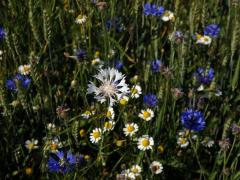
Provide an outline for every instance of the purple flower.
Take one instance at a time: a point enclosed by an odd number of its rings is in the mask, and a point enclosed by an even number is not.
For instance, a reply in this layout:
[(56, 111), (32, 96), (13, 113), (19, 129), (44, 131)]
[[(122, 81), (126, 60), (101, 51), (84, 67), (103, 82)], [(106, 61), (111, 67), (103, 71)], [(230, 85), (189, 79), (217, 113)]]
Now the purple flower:
[(17, 91), (17, 88), (15, 82), (12, 80), (10, 79), (6, 81), (6, 88), (13, 91)]
[(160, 72), (162, 66), (162, 62), (160, 60), (156, 59), (157, 60), (153, 60), (151, 63), (151, 68), (152, 72), (157, 73), (155, 72)]
[(119, 70), (122, 69), (123, 65), (123, 62), (121, 61), (115, 61), (114, 63), (114, 67)]
[(186, 110), (187, 111), (181, 113), (180, 117), (182, 125), (186, 128), (190, 130), (198, 131), (202, 131), (205, 127), (205, 119), (202, 113), (199, 111), (191, 109), (190, 109)]
[(198, 82), (204, 84), (210, 84), (212, 81), (214, 77), (214, 72), (213, 68), (211, 68), (207, 71), (200, 67), (201, 68), (198, 68), (195, 74), (196, 77)]
[(157, 16), (161, 16), (164, 12), (165, 11), (164, 7), (160, 6), (156, 6), (155, 4), (146, 3), (145, 5), (144, 3), (143, 11), (146, 16), (150, 15)]
[(86, 50), (80, 49), (78, 51), (77, 49), (76, 55), (78, 60), (85, 58), (87, 55), (87, 54)]
[(0, 40), (4, 39), (4, 38), (6, 34), (3, 28), (3, 27), (0, 26)]
[(153, 107), (157, 105), (158, 101), (157, 97), (153, 94), (151, 93), (149, 93), (145, 95), (143, 99), (144, 103), (146, 103), (149, 107)]
[(218, 36), (220, 32), (220, 28), (219, 25), (215, 24), (211, 24), (207, 26), (204, 28), (204, 35), (207, 35), (215, 38), (216, 37)]
[(31, 79), (27, 76), (22, 75), (20, 74), (16, 74), (14, 78), (13, 76), (13, 78), (6, 81), (6, 88), (10, 90), (17, 91), (18, 91), (17, 86), (17, 85), (21, 87), (22, 88), (27, 89), (29, 86), (31, 82)]

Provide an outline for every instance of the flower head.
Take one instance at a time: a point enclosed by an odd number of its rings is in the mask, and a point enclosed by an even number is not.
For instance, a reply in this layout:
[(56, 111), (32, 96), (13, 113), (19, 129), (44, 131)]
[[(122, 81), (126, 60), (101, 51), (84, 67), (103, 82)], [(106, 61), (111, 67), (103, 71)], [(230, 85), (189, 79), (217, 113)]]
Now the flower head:
[(131, 90), (131, 97), (134, 98), (139, 98), (140, 94), (142, 94), (142, 90), (140, 86), (138, 85), (136, 85), (132, 87)]
[(201, 36), (203, 35), (196, 35), (196, 39), (197, 39), (196, 43), (199, 44), (207, 45), (211, 44), (212, 40), (210, 36), (205, 35)]
[(120, 100), (120, 104), (123, 106), (127, 104), (129, 99), (127, 96), (123, 96)]
[(82, 49), (80, 49), (76, 51), (76, 56), (78, 60), (83, 59), (87, 56), (87, 54), (86, 50)]
[(214, 77), (214, 72), (213, 68), (209, 68), (208, 70), (204, 70), (203, 68), (198, 68), (195, 74), (196, 77), (198, 82), (202, 84), (210, 84), (212, 81)]
[(189, 143), (188, 139), (183, 137), (179, 137), (177, 141), (177, 144), (182, 148), (186, 148), (189, 144)]
[(144, 135), (138, 139), (138, 144), (137, 142), (138, 146), (138, 149), (145, 151), (146, 150), (152, 149), (152, 147), (154, 144), (153, 138), (147, 135)]
[(32, 149), (37, 149), (38, 148), (37, 143), (38, 145), (38, 140), (33, 139), (31, 140), (27, 140), (25, 143), (25, 147), (30, 151), (34, 150)]
[(150, 166), (150, 168), (153, 174), (158, 174), (162, 173), (163, 169), (163, 167), (161, 163), (157, 161), (153, 161)]
[(51, 140), (50, 145), (50, 151), (53, 153), (59, 152), (57, 151), (59, 150), (57, 149), (62, 148), (62, 144), (56, 136), (55, 138)]
[(240, 126), (235, 123), (233, 123), (231, 127), (232, 133), (234, 135), (237, 137), (240, 137)]
[(3, 27), (0, 26), (0, 40), (4, 39), (4, 38), (6, 34), (3, 28)]
[(90, 135), (90, 141), (93, 143), (97, 143), (101, 140), (102, 136), (102, 130), (99, 128), (95, 128)]
[(153, 107), (157, 105), (158, 101), (157, 97), (153, 94), (151, 93), (149, 93), (145, 95), (143, 99), (144, 103), (148, 105), (149, 107)]
[(220, 32), (220, 28), (219, 25), (215, 24), (211, 24), (207, 25), (204, 29), (204, 35), (206, 35), (210, 36), (214, 38), (218, 36)]
[(75, 21), (77, 24), (81, 24), (80, 25), (85, 23), (87, 19), (87, 16), (85, 15), (78, 15), (78, 16)]
[(142, 171), (142, 168), (138, 165), (136, 164), (132, 166), (130, 170), (133, 174), (134, 173), (135, 176), (139, 176)]
[(213, 146), (214, 145), (214, 141), (210, 138), (209, 137), (205, 137), (201, 142), (202, 145), (209, 148)]
[(120, 19), (116, 17), (112, 18), (114, 19), (110, 19), (106, 21), (106, 28), (109, 32), (112, 28), (115, 32), (119, 33), (122, 32), (123, 29), (121, 23)]
[(223, 139), (218, 142), (220, 143), (218, 143), (222, 151), (226, 151), (230, 148), (231, 144), (229, 138), (223, 138)]
[(129, 124), (125, 124), (125, 128), (123, 128), (124, 133), (127, 137), (128, 136), (132, 137), (138, 130), (138, 125), (134, 123), (127, 123)]
[(161, 16), (164, 12), (165, 8), (164, 10), (164, 7), (160, 6), (156, 6), (155, 4), (146, 3), (145, 5), (144, 3), (143, 11), (146, 16), (150, 15), (157, 16)]
[(108, 109), (106, 113), (106, 116), (107, 118), (112, 120), (113, 118), (114, 120), (115, 114), (115, 113), (112, 107), (108, 107)]
[(150, 121), (154, 116), (154, 112), (150, 109), (145, 109), (147, 110), (141, 110), (141, 114), (140, 112), (138, 116), (142, 119), (146, 121)]
[(95, 97), (94, 98), (101, 103), (102, 103), (108, 100), (110, 104), (108, 105), (112, 106), (115, 103), (119, 101), (123, 96), (128, 94), (129, 93), (129, 89), (128, 86), (125, 81), (125, 76), (117, 70), (112, 68), (113, 69), (107, 68), (109, 69), (101, 69), (98, 74), (94, 76), (100, 83), (99, 83), (98, 87), (92, 82), (89, 83), (91, 84), (88, 84), (87, 94), (95, 93)]
[(187, 110), (180, 115), (182, 125), (186, 128), (190, 130), (198, 131), (202, 131), (205, 127), (205, 119), (202, 113), (199, 111), (191, 109), (189, 109)]
[(116, 123), (113, 121), (106, 121), (104, 124), (103, 132), (114, 130), (113, 129)]
[(18, 68), (19, 73), (23, 75), (27, 75), (30, 74), (31, 70), (31, 65), (29, 64), (25, 65), (20, 65)]
[(123, 67), (123, 62), (121, 61), (114, 61), (114, 67), (118, 70), (122, 69)]
[(6, 88), (13, 91), (17, 91), (17, 88), (15, 83), (14, 80), (10, 79), (9, 78), (6, 82)]
[(151, 68), (152, 72), (157, 73), (155, 72), (160, 72), (161, 68), (163, 67), (162, 62), (158, 59), (154, 60), (151, 62)]
[(165, 11), (164, 12), (162, 15), (161, 19), (166, 22), (167, 21), (174, 21), (175, 19), (174, 13), (170, 11), (167, 10)]

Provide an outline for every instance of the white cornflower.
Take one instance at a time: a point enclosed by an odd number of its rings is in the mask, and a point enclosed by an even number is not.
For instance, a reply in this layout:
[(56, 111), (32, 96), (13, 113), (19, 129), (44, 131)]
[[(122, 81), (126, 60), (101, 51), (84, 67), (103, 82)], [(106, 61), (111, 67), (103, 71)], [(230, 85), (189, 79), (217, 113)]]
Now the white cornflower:
[(141, 171), (142, 173), (142, 168), (138, 165), (136, 164), (132, 166), (130, 170), (133, 174), (134, 173), (135, 176), (140, 176)]
[(173, 20), (174, 21), (175, 20), (174, 13), (170, 11), (166, 10), (163, 14), (161, 18), (162, 20), (166, 22), (167, 21)]
[(138, 139), (138, 144), (137, 142), (138, 146), (138, 149), (145, 151), (146, 150), (152, 149), (152, 147), (154, 144), (153, 138), (148, 136), (149, 135), (144, 135)]
[(31, 65), (29, 64), (27, 65), (20, 65), (18, 68), (19, 73), (23, 75), (27, 75), (30, 74), (31, 70)]
[(33, 139), (31, 140), (27, 140), (25, 143), (25, 147), (30, 151), (34, 150), (32, 149), (37, 149), (38, 148), (37, 143), (38, 145), (38, 140)]
[(56, 136), (50, 143), (50, 149), (52, 153), (54, 153), (58, 152), (58, 149), (61, 148), (62, 148), (62, 144)]
[(201, 144), (206, 147), (210, 148), (214, 145), (214, 141), (208, 137), (206, 137), (202, 140), (204, 141), (201, 141)]
[(189, 144), (188, 140), (186, 139), (188, 138), (179, 137), (177, 143), (181, 148), (186, 148)]
[(153, 174), (159, 174), (163, 171), (163, 167), (161, 163), (157, 161), (153, 161), (150, 166), (150, 168)]
[(106, 117), (109, 119), (114, 119), (115, 115), (114, 111), (112, 107), (109, 107), (107, 113), (106, 112)]
[(134, 123), (127, 123), (129, 124), (125, 124), (125, 128), (123, 128), (124, 133), (127, 137), (128, 136), (132, 137), (138, 130), (138, 125)]
[(95, 128), (90, 135), (90, 141), (93, 143), (99, 143), (97, 142), (101, 140), (102, 133), (102, 130), (99, 128)]
[(140, 94), (142, 94), (142, 90), (140, 86), (138, 85), (136, 85), (132, 87), (131, 90), (131, 97), (134, 98), (139, 98)]
[(87, 94), (95, 93), (95, 97), (94, 98), (101, 103), (102, 103), (109, 100), (110, 106), (119, 101), (123, 96), (128, 94), (129, 93), (129, 89), (128, 86), (125, 81), (125, 76), (117, 70), (113, 68), (111, 68), (106, 69), (100, 69), (98, 74), (94, 76), (100, 83), (99, 82), (98, 87), (92, 82), (89, 83), (91, 84), (88, 84)]
[(205, 35), (201, 36), (202, 35), (198, 35), (196, 36), (197, 40), (196, 43), (199, 44), (207, 45), (211, 44), (212, 40), (211, 37)]
[(146, 121), (150, 121), (154, 116), (154, 112), (150, 109), (149, 108), (145, 110), (141, 110), (141, 114), (140, 112), (138, 116), (139, 117), (144, 120)]
[(129, 99), (127, 96), (123, 96), (120, 100), (120, 104), (124, 106), (125, 105), (126, 105)]
[(87, 16), (85, 15), (80, 15), (76, 18), (75, 22), (78, 24), (80, 24), (80, 25), (85, 23), (87, 19)]
[(104, 123), (103, 133), (104, 132), (113, 130), (114, 126), (115, 126), (115, 122), (113, 121), (108, 121)]

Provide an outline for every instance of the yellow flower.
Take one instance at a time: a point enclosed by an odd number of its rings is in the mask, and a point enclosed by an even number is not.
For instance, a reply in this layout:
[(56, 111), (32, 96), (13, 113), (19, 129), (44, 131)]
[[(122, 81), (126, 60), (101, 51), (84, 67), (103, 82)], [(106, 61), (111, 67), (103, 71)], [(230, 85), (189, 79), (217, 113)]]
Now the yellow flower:
[(33, 173), (33, 169), (30, 167), (29, 167), (25, 169), (25, 173), (28, 175), (31, 175)]
[(164, 152), (164, 148), (163, 145), (159, 145), (157, 148), (158, 152), (162, 154)]
[(85, 136), (86, 132), (84, 129), (81, 129), (79, 132), (79, 133), (81, 137)]

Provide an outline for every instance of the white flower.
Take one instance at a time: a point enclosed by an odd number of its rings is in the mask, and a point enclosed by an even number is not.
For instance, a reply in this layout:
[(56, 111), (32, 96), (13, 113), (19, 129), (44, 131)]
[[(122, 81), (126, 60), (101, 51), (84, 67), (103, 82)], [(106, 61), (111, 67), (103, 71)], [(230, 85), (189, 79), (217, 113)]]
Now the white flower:
[(61, 148), (62, 148), (62, 144), (56, 136), (51, 142), (50, 145), (50, 149), (52, 153), (54, 153), (58, 152), (58, 149)]
[(129, 99), (127, 96), (123, 96), (120, 100), (120, 104), (122, 105), (126, 105)]
[(153, 174), (159, 174), (163, 171), (163, 167), (161, 163), (157, 161), (153, 161), (150, 166), (150, 168)]
[(115, 115), (114, 111), (112, 107), (108, 107), (108, 112), (107, 110), (106, 117), (109, 119), (114, 119)]
[(104, 132), (113, 130), (114, 126), (115, 126), (115, 122), (113, 121), (108, 121), (104, 123), (103, 133)]
[(138, 130), (138, 125), (134, 123), (127, 123), (129, 124), (125, 124), (125, 128), (123, 128), (124, 133), (126, 136), (130, 136), (130, 137), (134, 135)]
[(27, 65), (20, 65), (18, 68), (19, 73), (23, 75), (28, 75), (31, 71), (31, 65), (29, 64)]
[(101, 58), (98, 57), (94, 59), (91, 61), (91, 63), (92, 65), (97, 66), (100, 68), (103, 66), (104, 62), (99, 59)]
[(148, 136), (149, 135), (144, 135), (138, 139), (138, 144), (137, 142), (138, 146), (138, 149), (145, 151), (146, 150), (152, 149), (152, 147), (154, 144), (153, 138)]
[(57, 126), (53, 123), (48, 123), (47, 125), (47, 129), (50, 130), (54, 130), (56, 127)]
[(175, 20), (174, 13), (170, 11), (166, 10), (163, 14), (161, 18), (162, 20), (166, 22), (166, 21)]
[(25, 143), (25, 147), (30, 151), (34, 150), (32, 149), (37, 149), (38, 148), (37, 143), (38, 145), (38, 140), (33, 139), (31, 140), (27, 140)]
[(212, 40), (211, 37), (205, 35), (201, 36), (202, 35), (197, 35), (197, 39), (196, 43), (199, 44), (207, 45), (211, 44)]
[(201, 144), (206, 147), (210, 148), (214, 145), (214, 141), (208, 137), (205, 137), (203, 141), (201, 141)]
[(86, 22), (87, 18), (87, 16), (85, 15), (80, 15), (76, 18), (75, 22), (78, 24), (84, 24)]
[(128, 169), (125, 170), (121, 172), (121, 177), (125, 178), (124, 179), (124, 180), (127, 179), (125, 180), (130, 179), (136, 179), (135, 174)]
[(142, 169), (139, 165), (135, 164), (137, 165), (133, 165), (130, 170), (131, 172), (135, 174), (135, 176), (139, 176), (142, 171)]
[(138, 116), (142, 119), (146, 121), (150, 121), (154, 116), (154, 112), (150, 109), (149, 108), (146, 110), (141, 110), (141, 114), (140, 112)]
[(181, 148), (186, 148), (189, 144), (188, 140), (186, 139), (188, 138), (179, 137), (177, 143)]
[(101, 103), (107, 101), (108, 99), (111, 107), (114, 103), (119, 101), (123, 96), (128, 94), (129, 93), (129, 89), (128, 86), (125, 81), (125, 76), (117, 70), (113, 68), (112, 69), (108, 68), (109, 69), (100, 69), (98, 74), (94, 76), (100, 83), (98, 87), (92, 82), (89, 83), (91, 84), (88, 84), (87, 94), (95, 93), (95, 97), (94, 98)]
[(90, 135), (90, 141), (93, 143), (98, 143), (98, 141), (100, 141), (102, 137), (101, 138), (102, 134), (102, 130), (99, 128), (95, 128)]
[(2, 52), (4, 51), (0, 50), (0, 56), (4, 53)]
[(90, 117), (91, 116), (95, 114), (95, 110), (90, 110), (92, 111), (86, 110), (85, 112), (80, 115), (85, 119), (89, 119)]
[(139, 98), (140, 94), (142, 94), (142, 90), (140, 86), (138, 85), (136, 85), (132, 87), (131, 90), (131, 97), (134, 98)]
[(204, 87), (202, 83), (198, 88), (197, 91), (203, 91), (204, 89)]

